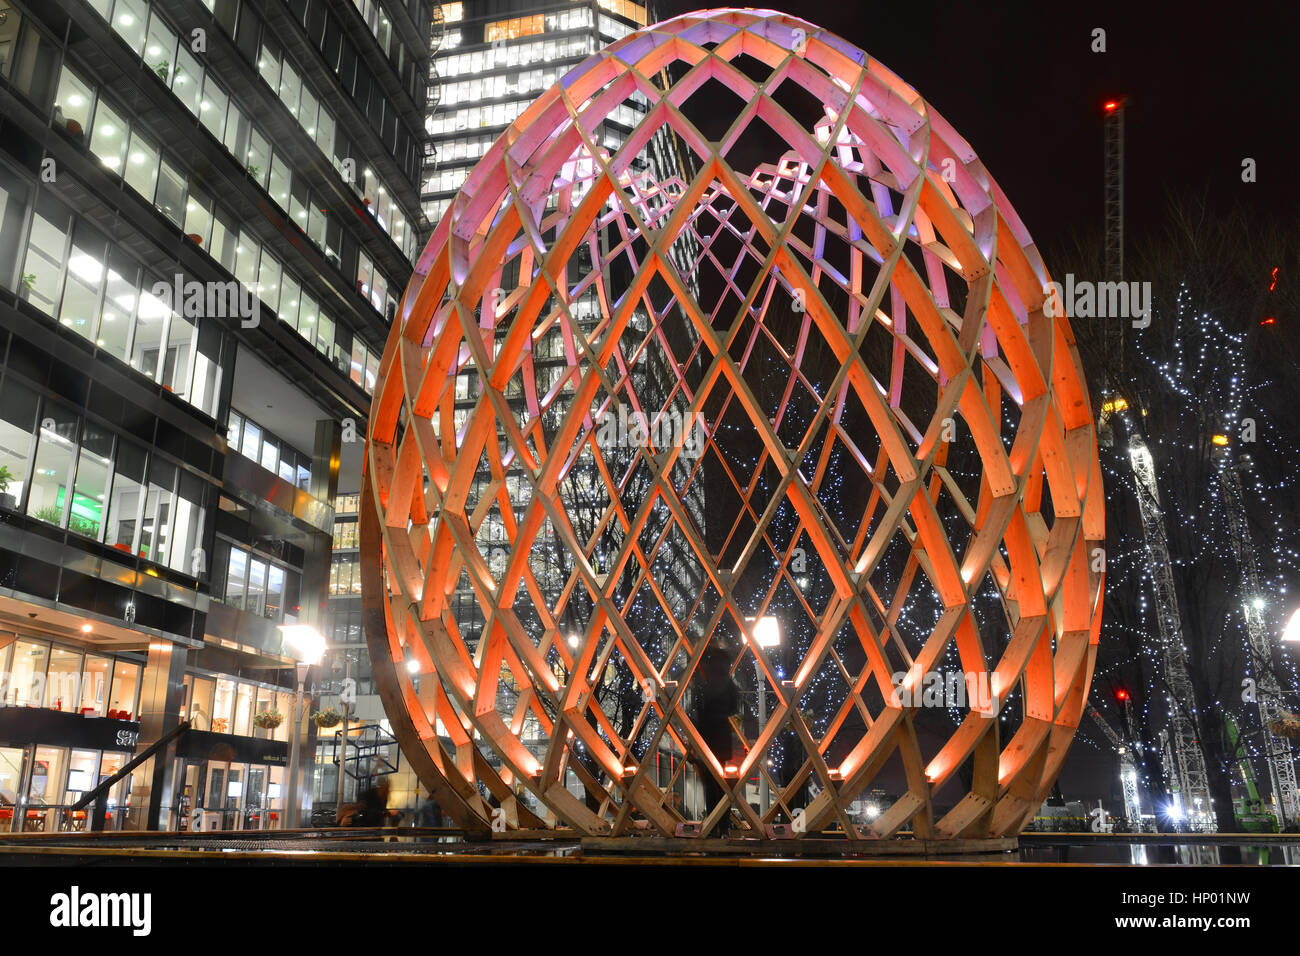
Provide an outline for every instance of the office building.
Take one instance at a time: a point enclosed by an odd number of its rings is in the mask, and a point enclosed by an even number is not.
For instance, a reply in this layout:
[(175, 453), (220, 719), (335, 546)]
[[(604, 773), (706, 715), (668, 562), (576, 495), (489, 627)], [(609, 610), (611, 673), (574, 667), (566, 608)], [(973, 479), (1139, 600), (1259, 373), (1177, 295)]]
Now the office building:
[(302, 723), (300, 779), (288, 777), (297, 648), (279, 628), (298, 623), (327, 631), (335, 496), (357, 482), (369, 398), (388, 328), (429, 225), (421, 210), (431, 10), (424, 0), (0, 0), (0, 692), (0, 828), (80, 829), (88, 819), (70, 806), (188, 718), (190, 726), (112, 788), (108, 825), (115, 828), (263, 828), (283, 825), (291, 791), (308, 794), (316, 727)]

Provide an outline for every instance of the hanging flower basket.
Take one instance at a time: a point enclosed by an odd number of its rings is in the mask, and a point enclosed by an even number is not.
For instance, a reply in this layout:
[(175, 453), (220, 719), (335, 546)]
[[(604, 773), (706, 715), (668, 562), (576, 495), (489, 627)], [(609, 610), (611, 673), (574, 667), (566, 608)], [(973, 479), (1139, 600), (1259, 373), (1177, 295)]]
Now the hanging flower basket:
[(312, 715), (312, 719), (320, 729), (324, 729), (331, 728), (341, 723), (342, 717), (336, 709), (332, 708), (328, 708)]
[(261, 729), (266, 729), (273, 730), (282, 724), (284, 718), (283, 714), (278, 711), (265, 711), (257, 713), (253, 717), (253, 722), (255, 726)]
[(1276, 735), (1291, 738), (1300, 738), (1300, 717), (1294, 714), (1286, 713), (1269, 723), (1267, 728)]

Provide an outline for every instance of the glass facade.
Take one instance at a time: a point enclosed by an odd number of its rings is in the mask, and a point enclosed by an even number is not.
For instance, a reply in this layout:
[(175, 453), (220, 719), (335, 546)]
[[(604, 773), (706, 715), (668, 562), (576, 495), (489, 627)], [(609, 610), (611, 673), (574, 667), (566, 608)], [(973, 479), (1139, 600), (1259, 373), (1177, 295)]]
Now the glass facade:
[[(15, 106), (0, 118), (0, 544), (0, 584), (8, 601), (55, 609), (38, 632), (0, 633), (0, 830), (77, 830), (93, 822), (70, 805), (127, 765), (161, 723), (190, 719), (173, 759), (145, 787), (135, 770), (108, 793), (108, 828), (271, 828), (288, 821), (290, 736), (314, 754), (314, 725), (294, 718), (294, 669), (279, 624), (305, 623), (330, 633), (331, 508), (344, 466), (322, 438), (349, 418), (362, 431), (383, 343), (426, 227), (419, 200), (429, 59), (409, 38), (428, 29), (427, 4), (405, 2), (396, 25), (385, 2), (296, 0), (270, 5), (242, 0), (203, 0), (187, 10), (169, 0), (71, 0), (57, 5), (4, 0), (0, 39), (0, 87)], [(210, 24), (207, 50), (192, 43), (193, 19)], [(312, 671), (304, 711), (320, 706), (318, 673)]]

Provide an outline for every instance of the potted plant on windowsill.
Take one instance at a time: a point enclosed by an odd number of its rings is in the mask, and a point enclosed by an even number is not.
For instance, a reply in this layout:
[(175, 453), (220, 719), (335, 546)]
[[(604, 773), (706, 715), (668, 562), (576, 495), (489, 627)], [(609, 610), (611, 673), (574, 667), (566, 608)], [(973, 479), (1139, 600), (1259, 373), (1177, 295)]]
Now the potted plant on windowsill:
[(203, 238), (201, 234), (197, 233), (190, 233), (186, 235), (188, 239), (197, 245), (201, 246), (203, 242)]
[(74, 137), (78, 137), (82, 135), (83, 129), (79, 121), (72, 119), (68, 119), (65, 124), (65, 127), (68, 133)]
[(11, 483), (14, 477), (7, 466), (0, 465), (0, 508), (10, 510), (17, 510), (17, 502), (15, 496), (11, 495), (8, 490)]

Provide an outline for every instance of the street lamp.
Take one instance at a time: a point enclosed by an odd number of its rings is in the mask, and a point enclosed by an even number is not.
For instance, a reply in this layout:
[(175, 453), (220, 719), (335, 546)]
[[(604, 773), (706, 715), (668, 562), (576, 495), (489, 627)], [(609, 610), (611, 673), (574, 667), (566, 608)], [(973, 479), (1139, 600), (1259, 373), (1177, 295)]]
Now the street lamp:
[(285, 643), (289, 646), (297, 659), (295, 666), (296, 678), (296, 692), (293, 716), (288, 776), (287, 827), (297, 829), (300, 825), (301, 798), (299, 791), (299, 768), (302, 706), (305, 682), (310, 668), (320, 662), (326, 648), (325, 638), (314, 628), (308, 625), (294, 624), (279, 626)]
[[(769, 649), (780, 645), (780, 627), (777, 617), (768, 615), (756, 619), (748, 618), (755, 642), (760, 648)], [(759, 734), (767, 724), (766, 685), (758, 655), (754, 654), (758, 704)], [(770, 792), (766, 776), (760, 764), (760, 804), (761, 814), (765, 816), (770, 806)]]

